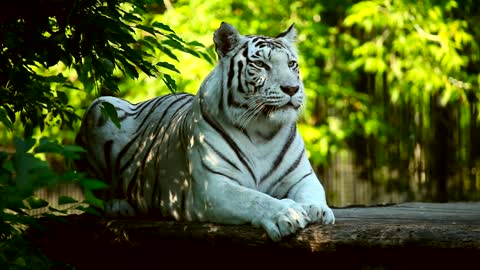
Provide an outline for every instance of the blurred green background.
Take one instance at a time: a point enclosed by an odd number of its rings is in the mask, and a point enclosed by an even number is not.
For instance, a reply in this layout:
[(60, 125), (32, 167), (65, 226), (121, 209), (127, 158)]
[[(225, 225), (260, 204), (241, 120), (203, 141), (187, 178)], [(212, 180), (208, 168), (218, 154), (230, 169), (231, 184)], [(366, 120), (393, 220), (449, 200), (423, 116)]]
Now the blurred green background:
[[(474, 1), (287, 1), (283, 0), (259, 1), (166, 1), (148, 1), (145, 10), (140, 12), (142, 24), (150, 25), (157, 21), (168, 26), (186, 42), (185, 48), (180, 48), (170, 41), (173, 51), (155, 48), (139, 42), (132, 45), (133, 50), (149, 52), (152, 56), (148, 61), (174, 64), (176, 68), (165, 68), (157, 78), (140, 72), (136, 79), (129, 78), (117, 63), (111, 75), (119, 91), (111, 91), (111, 85), (105, 85), (106, 79), (89, 84), (67, 60), (51, 65), (39, 65), (33, 70), (43, 76), (56, 76), (60, 74), (69, 81), (71, 87), (65, 88), (56, 81), (51, 82), (50, 89), (64, 93), (65, 104), (73, 115), (70, 127), (57, 120), (59, 116), (40, 112), (46, 124), (42, 129), (34, 125), (31, 132), (36, 139), (44, 136), (55, 139), (66, 145), (72, 144), (79, 125), (78, 119), (92, 100), (100, 94), (113, 94), (133, 102), (138, 102), (172, 91), (162, 80), (175, 79), (177, 91), (196, 92), (201, 82), (213, 68), (216, 61), (212, 40), (213, 34), (223, 20), (228, 22), (245, 34), (277, 35), (294, 22), (298, 32), (298, 43), (301, 73), (308, 98), (304, 114), (298, 126), (305, 140), (309, 157), (327, 192), (331, 206), (365, 205), (411, 201), (451, 201), (480, 200), (480, 89), (480, 6)], [(0, 150), (14, 151), (14, 137), (22, 137), (26, 132), (22, 121), (12, 122), (12, 128), (5, 128), (10, 124), (5, 116), (0, 126)], [(44, 156), (58, 173), (66, 170), (61, 160), (55, 156)], [(153, 36), (147, 29), (136, 29), (135, 35), (140, 39)], [(1, 77), (3, 97), (8, 91), (8, 81)], [(96, 56), (99, 63), (108, 64), (109, 56)], [(130, 5), (123, 5), (128, 14)], [(8, 112), (0, 110), (0, 117)], [(0, 105), (5, 107), (6, 103), (0, 100)]]

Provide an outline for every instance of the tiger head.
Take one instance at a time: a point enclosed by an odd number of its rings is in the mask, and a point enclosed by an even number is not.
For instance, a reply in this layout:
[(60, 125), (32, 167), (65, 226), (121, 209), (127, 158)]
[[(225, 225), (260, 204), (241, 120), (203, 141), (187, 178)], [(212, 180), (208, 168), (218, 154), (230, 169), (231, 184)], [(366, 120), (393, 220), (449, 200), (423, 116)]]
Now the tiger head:
[(226, 118), (239, 128), (246, 128), (250, 125), (280, 125), (296, 121), (304, 101), (304, 87), (299, 75), (298, 58), (294, 44), (296, 36), (296, 31), (293, 25), (276, 37), (270, 37), (255, 35), (242, 36), (233, 26), (223, 22), (214, 35), (214, 40), (219, 58), (219, 66), (222, 71), (221, 106)]

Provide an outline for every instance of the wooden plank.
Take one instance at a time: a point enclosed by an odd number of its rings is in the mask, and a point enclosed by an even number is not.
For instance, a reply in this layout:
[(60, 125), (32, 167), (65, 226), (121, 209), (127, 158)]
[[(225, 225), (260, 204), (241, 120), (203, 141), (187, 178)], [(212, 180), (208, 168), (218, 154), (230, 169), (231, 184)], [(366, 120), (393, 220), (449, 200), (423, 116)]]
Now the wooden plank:
[(338, 223), (372, 223), (389, 224), (422, 223), (451, 224), (480, 225), (480, 202), (470, 202), (468, 203), (405, 203), (391, 206), (371, 207), (361, 207), (351, 208), (333, 209)]
[(146, 220), (131, 219), (127, 220), (107, 220), (86, 216), (67, 216), (67, 223), (44, 220), (46, 230), (40, 231), (31, 230), (28, 235), (49, 257), (71, 263), (78, 269), (88, 269), (102, 267), (110, 269), (132, 267), (137, 269), (162, 261), (162, 265), (172, 265), (170, 260), (180, 254), (186, 258), (182, 263), (205, 267), (217, 265), (223, 262), (249, 267), (252, 259), (260, 259), (269, 265), (284, 268), (290, 263), (294, 266), (322, 263), (318, 266), (365, 268), (398, 268), (421, 269), (430, 268), (434, 265), (438, 268), (451, 267), (459, 269), (479, 260), (480, 252), (480, 203), (431, 204), (427, 203), (409, 203), (384, 207), (363, 207), (335, 209), (338, 222), (334, 225), (312, 225), (298, 233), (277, 243), (271, 242), (263, 230), (247, 225), (233, 226), (205, 223), (185, 223), (170, 221)]

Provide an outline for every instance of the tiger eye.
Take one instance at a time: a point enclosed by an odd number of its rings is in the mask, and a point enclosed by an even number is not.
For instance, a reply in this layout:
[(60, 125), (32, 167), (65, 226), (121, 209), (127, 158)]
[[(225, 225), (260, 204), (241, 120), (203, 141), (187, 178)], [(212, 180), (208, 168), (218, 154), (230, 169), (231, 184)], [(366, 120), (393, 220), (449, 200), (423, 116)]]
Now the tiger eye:
[(259, 60), (252, 62), (254, 65), (260, 68), (265, 68), (263, 69), (269, 70), (270, 68), (266, 63), (260, 60)]
[(292, 61), (289, 62), (288, 65), (290, 68), (293, 68), (297, 66), (298, 65), (297, 62), (292, 60)]

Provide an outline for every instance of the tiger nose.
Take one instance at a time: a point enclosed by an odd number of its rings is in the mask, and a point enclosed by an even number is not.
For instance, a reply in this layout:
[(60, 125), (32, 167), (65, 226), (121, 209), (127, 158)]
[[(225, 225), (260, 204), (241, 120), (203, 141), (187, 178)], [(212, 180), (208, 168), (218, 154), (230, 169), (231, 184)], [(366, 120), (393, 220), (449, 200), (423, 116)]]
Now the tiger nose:
[(299, 86), (280, 86), (281, 90), (288, 95), (291, 96), (295, 95), (298, 91), (299, 90)]

